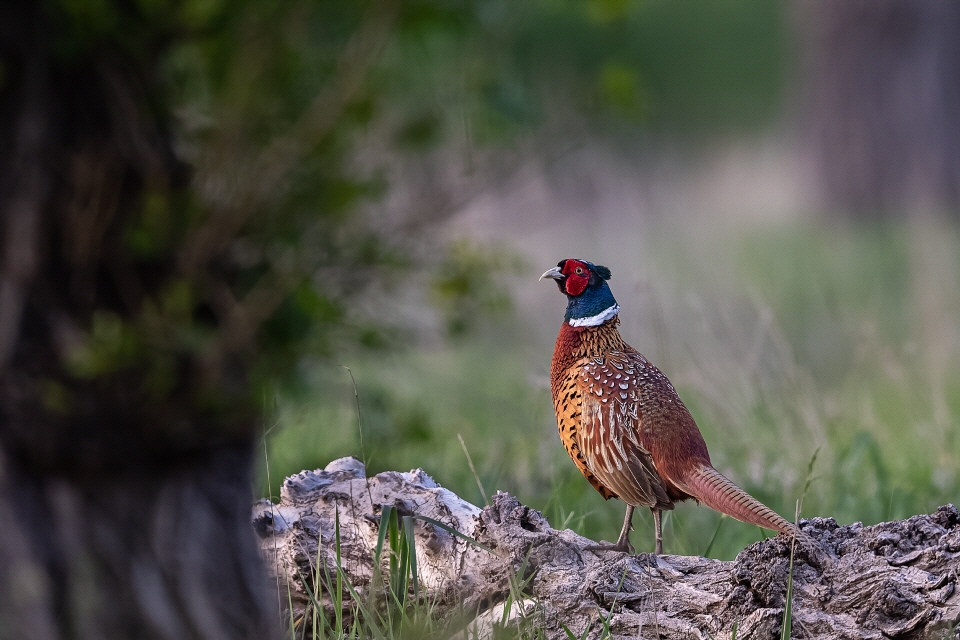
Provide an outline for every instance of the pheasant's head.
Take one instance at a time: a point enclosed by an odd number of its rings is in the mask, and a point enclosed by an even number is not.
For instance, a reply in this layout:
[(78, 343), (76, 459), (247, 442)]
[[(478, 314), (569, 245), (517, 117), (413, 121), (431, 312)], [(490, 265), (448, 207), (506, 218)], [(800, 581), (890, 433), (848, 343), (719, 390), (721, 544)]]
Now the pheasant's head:
[(555, 280), (560, 291), (567, 296), (568, 302), (564, 320), (573, 327), (596, 326), (602, 324), (619, 313), (619, 307), (606, 281), (610, 279), (611, 273), (609, 268), (578, 259), (566, 259), (560, 261), (557, 266), (546, 271), (539, 279), (550, 278)]

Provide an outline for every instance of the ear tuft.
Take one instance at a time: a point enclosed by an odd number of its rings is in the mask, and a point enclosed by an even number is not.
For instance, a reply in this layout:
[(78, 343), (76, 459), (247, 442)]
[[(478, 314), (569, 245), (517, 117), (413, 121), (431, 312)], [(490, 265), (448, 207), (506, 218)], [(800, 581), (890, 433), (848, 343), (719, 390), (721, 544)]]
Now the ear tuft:
[(598, 276), (604, 280), (609, 280), (612, 276), (610, 269), (604, 266), (600, 265), (593, 265), (594, 271)]

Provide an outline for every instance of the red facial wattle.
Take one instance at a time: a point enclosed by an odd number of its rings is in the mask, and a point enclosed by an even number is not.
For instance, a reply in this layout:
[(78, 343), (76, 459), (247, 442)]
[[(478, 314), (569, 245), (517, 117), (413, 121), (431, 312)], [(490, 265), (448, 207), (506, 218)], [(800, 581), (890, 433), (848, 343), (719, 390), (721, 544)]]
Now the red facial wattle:
[(578, 296), (583, 293), (590, 281), (590, 271), (587, 265), (575, 260), (568, 260), (564, 265), (561, 272), (567, 276), (564, 285), (566, 293), (572, 296)]
[(565, 282), (565, 289), (568, 294), (574, 296), (580, 296), (586, 288), (589, 282), (589, 276), (568, 276)]

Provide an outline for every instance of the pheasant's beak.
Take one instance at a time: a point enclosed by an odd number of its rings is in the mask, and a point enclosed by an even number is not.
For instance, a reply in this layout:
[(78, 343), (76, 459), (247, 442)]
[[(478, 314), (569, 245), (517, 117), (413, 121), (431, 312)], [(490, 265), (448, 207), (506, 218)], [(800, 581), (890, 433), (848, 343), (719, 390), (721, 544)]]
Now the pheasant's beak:
[(541, 281), (546, 278), (550, 278), (556, 280), (561, 280), (565, 278), (564, 274), (562, 274), (559, 267), (553, 267), (545, 272), (540, 276), (539, 281)]

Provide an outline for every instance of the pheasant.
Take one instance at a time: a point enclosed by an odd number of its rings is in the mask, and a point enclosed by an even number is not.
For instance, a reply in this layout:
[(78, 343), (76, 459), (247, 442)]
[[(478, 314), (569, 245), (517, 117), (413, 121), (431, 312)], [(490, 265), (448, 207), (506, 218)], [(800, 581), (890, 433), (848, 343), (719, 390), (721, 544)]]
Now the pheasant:
[(587, 549), (633, 552), (629, 539), (635, 507), (650, 507), (654, 517), (656, 555), (663, 554), (661, 511), (673, 509), (676, 502), (691, 498), (735, 519), (790, 535), (796, 535), (796, 527), (734, 484), (712, 466), (705, 442), (695, 422), (667, 377), (642, 355), (624, 341), (617, 329), (620, 309), (607, 283), (612, 274), (608, 268), (578, 259), (564, 259), (540, 277), (553, 279), (567, 299), (566, 313), (555, 346), (551, 370), (551, 388), (561, 440), (568, 454), (588, 481), (605, 499), (619, 498), (627, 504), (623, 526), (616, 545), (598, 545)]

